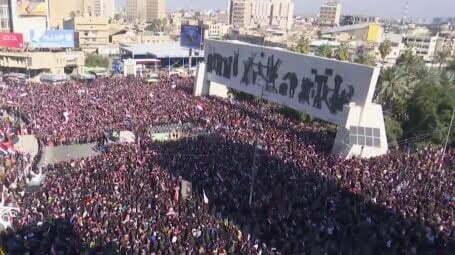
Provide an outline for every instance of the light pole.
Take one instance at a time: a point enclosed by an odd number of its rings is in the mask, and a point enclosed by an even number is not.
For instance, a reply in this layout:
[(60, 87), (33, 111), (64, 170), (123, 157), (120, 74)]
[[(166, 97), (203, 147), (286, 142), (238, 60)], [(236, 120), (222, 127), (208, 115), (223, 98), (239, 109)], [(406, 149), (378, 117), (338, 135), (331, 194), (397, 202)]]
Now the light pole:
[(249, 201), (249, 205), (251, 209), (253, 196), (255, 180), (257, 173), (257, 168), (256, 161), (258, 157), (259, 151), (262, 150), (262, 145), (258, 144), (255, 147), (254, 151), (253, 160), (253, 164), (251, 170), (251, 180), (250, 184)]
[(446, 137), (445, 143), (443, 149), (441, 157), (441, 161), (439, 166), (438, 171), (440, 171), (442, 167), (443, 162), (445, 155), (445, 153), (448, 142), (451, 132), (451, 130), (453, 123), (455, 115), (455, 108), (452, 113), (450, 124), (448, 129), (448, 133)]

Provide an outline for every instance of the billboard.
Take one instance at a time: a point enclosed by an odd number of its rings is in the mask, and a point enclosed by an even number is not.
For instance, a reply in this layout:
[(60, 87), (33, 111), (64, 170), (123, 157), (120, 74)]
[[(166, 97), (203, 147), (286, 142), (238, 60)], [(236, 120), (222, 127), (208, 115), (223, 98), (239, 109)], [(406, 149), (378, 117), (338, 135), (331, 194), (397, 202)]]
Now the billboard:
[(339, 125), (346, 118), (343, 114), (343, 107), (350, 103), (354, 103), (358, 106), (363, 106), (371, 102), (380, 69), (369, 66), (349, 63), (318, 57), (304, 55), (277, 48), (270, 48), (239, 42), (206, 40), (204, 48), (207, 80), (280, 104)]
[(74, 30), (45, 30), (47, 31), (32, 30), (30, 37), (30, 46), (34, 48), (71, 48), (75, 47), (75, 35)]
[(23, 35), (19, 33), (0, 33), (0, 47), (13, 48), (22, 48), (23, 46)]
[(16, 0), (17, 6), (17, 15), (20, 16), (47, 16), (48, 12), (48, 8), (47, 1), (45, 0)]
[(204, 29), (200, 26), (186, 25), (182, 25), (181, 27), (180, 44), (182, 47), (196, 49), (201, 49), (203, 45), (204, 39)]

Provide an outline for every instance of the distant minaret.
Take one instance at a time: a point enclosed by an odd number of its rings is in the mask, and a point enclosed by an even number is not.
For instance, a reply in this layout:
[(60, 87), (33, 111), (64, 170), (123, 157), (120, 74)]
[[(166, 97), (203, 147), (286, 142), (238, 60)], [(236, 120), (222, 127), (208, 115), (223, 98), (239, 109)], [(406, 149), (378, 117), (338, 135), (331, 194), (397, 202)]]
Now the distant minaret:
[(402, 22), (402, 25), (405, 25), (407, 23), (409, 10), (409, 1), (407, 0), (404, 7), (402, 20), (401, 24)]

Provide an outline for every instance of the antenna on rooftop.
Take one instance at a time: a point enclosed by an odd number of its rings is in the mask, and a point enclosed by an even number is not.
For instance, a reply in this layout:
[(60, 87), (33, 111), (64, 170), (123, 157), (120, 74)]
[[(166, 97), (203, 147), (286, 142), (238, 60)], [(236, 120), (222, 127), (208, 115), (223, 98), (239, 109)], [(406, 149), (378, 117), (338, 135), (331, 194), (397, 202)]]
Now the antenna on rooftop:
[(409, 9), (409, 1), (407, 0), (404, 7), (402, 21), (402, 25), (406, 24), (408, 19)]

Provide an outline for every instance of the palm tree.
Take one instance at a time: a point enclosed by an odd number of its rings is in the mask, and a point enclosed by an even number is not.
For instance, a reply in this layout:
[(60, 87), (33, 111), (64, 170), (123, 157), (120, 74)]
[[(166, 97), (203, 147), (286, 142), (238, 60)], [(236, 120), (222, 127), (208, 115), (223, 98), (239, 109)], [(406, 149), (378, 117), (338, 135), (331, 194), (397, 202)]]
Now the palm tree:
[(338, 49), (336, 50), (335, 55), (336, 58), (341, 61), (351, 61), (351, 54), (349, 51), (349, 47), (346, 43), (342, 43)]
[(395, 67), (383, 69), (381, 76), (378, 97), (378, 101), (384, 106), (385, 110), (390, 112), (394, 115), (401, 116), (401, 110), (396, 109), (398, 105), (403, 105), (410, 94), (410, 88), (406, 86), (405, 78), (406, 74), (401, 68)]
[(441, 70), (444, 63), (445, 64), (447, 60), (447, 59), (450, 55), (450, 52), (447, 50), (441, 50), (443, 51), (438, 51), (435, 57), (435, 62), (439, 64), (439, 70)]

